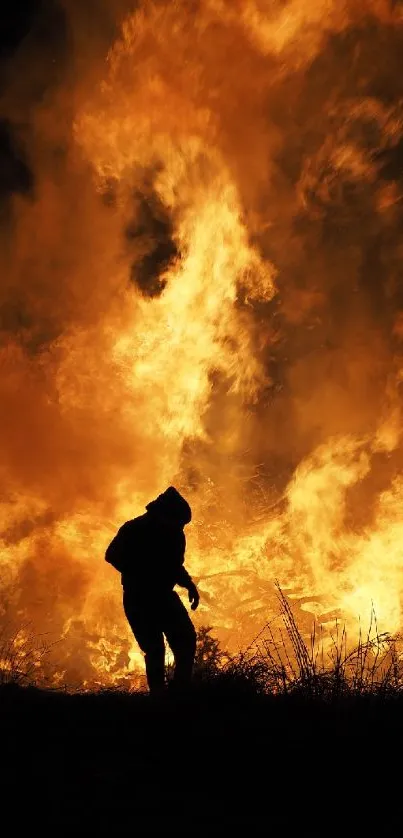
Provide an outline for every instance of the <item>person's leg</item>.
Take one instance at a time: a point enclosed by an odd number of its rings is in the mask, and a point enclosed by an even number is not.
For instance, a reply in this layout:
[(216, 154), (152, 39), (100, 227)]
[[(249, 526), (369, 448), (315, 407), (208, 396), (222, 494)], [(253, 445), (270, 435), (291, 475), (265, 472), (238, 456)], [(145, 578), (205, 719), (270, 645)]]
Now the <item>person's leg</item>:
[(165, 684), (165, 644), (159, 616), (152, 608), (142, 607), (131, 599), (125, 591), (123, 599), (125, 613), (136, 640), (145, 655), (145, 664), (147, 680), (150, 693), (158, 693), (163, 691)]
[(186, 609), (176, 592), (172, 592), (167, 598), (163, 614), (163, 622), (162, 627), (168, 643), (173, 653), (175, 664), (173, 681), (174, 687), (183, 688), (189, 686), (191, 679), (196, 649), (196, 632), (192, 622)]

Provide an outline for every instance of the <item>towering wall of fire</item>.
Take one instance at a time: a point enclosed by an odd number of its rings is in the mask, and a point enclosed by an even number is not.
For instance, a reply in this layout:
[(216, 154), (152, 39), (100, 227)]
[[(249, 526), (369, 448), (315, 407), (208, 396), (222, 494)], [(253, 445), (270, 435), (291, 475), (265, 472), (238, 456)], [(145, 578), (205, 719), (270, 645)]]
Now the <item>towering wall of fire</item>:
[(359, 615), (365, 624), (373, 604), (381, 630), (396, 632), (400, 629), (403, 567), (400, 386), (402, 363), (402, 79), (403, 13), (399, 3), (322, 0), (213, 0), (127, 3), (99, 3), (96, 18), (89, 1), (41, 11), (29, 35), (2, 61), (1, 326), (1, 575), (3, 620), (16, 626), (27, 625), (57, 641), (52, 660), (58, 677), (74, 683), (117, 680), (138, 658), (121, 611), (119, 578), (103, 561), (104, 550), (119, 524), (142, 511), (146, 502), (172, 482), (185, 493), (195, 512), (188, 534), (188, 566), (202, 590), (198, 622), (211, 625), (227, 648), (243, 647), (276, 611), (275, 578), (293, 599), (303, 626), (315, 617), (328, 627), (337, 615), (354, 631)]

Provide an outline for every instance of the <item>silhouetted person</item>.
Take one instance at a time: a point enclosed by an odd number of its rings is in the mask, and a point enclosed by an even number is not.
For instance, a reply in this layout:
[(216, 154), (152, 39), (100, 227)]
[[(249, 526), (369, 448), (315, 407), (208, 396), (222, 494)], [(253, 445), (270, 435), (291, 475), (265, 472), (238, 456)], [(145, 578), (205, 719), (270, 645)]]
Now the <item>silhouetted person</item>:
[(145, 656), (146, 673), (150, 692), (155, 693), (163, 691), (165, 683), (165, 653), (164, 634), (173, 653), (175, 662), (173, 687), (186, 688), (190, 683), (196, 648), (196, 632), (186, 609), (173, 588), (178, 585), (187, 589), (192, 610), (196, 609), (199, 603), (199, 596), (196, 586), (183, 565), (186, 545), (184, 526), (191, 521), (191, 509), (187, 502), (174, 487), (170, 487), (147, 506), (145, 514), (127, 522), (122, 526), (107, 549), (105, 559), (122, 573), (124, 610), (134, 635)]

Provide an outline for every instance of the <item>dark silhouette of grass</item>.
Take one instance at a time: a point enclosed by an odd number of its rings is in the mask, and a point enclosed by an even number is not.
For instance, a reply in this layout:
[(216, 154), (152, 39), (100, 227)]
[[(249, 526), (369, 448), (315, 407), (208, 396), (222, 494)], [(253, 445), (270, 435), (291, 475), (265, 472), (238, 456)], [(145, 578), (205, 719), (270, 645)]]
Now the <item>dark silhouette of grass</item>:
[(403, 701), (400, 694), (347, 694), (328, 700), (296, 691), (275, 695), (255, 694), (253, 675), (248, 668), (245, 673), (219, 676), (199, 682), (190, 695), (150, 701), (147, 695), (110, 690), (93, 693), (66, 693), (8, 684), (0, 688), (0, 703), (3, 800), (13, 799), (14, 818), (18, 806), (18, 824), (41, 834), (58, 833), (118, 834), (123, 828), (130, 834), (218, 834), (268, 835), (280, 829), (286, 835), (309, 828), (309, 834), (323, 834), (323, 830), (367, 830), (379, 824), (389, 835), (397, 816), (394, 798), (400, 781), (397, 767), (403, 742)]
[(0, 628), (0, 686), (11, 684), (22, 686), (31, 686), (36, 683), (38, 676), (42, 682), (44, 677), (43, 668), (43, 662), (47, 659), (53, 644), (49, 643), (45, 637), (36, 635), (28, 624), (17, 629), (13, 629), (10, 625), (6, 624)]
[(196, 682), (208, 683), (210, 688), (221, 689), (232, 689), (257, 696), (297, 696), (306, 700), (313, 699), (336, 702), (343, 698), (354, 698), (364, 695), (380, 698), (388, 696), (396, 698), (403, 690), (403, 665), (401, 657), (401, 638), (378, 632), (375, 611), (371, 613), (370, 622), (365, 637), (360, 629), (356, 645), (349, 645), (345, 627), (341, 628), (336, 622), (334, 634), (326, 640), (320, 631), (318, 638), (315, 624), (308, 643), (299, 628), (291, 606), (281, 587), (277, 585), (283, 627), (275, 633), (268, 623), (248, 649), (233, 657), (220, 650), (219, 645), (210, 635), (210, 627), (201, 628), (198, 637), (199, 643), (195, 674)]
[(400, 782), (399, 766), (403, 743), (403, 698), (398, 649), (388, 637), (370, 634), (349, 652), (345, 632), (336, 633), (329, 661), (314, 635), (308, 644), (300, 633), (286, 598), (279, 592), (285, 628), (280, 640), (266, 631), (249, 650), (233, 659), (224, 654), (206, 626), (201, 633), (193, 690), (186, 695), (152, 699), (144, 693), (104, 690), (94, 693), (39, 689), (11, 679), (0, 685), (0, 710), (3, 801), (13, 801), (13, 818), (18, 817), (19, 832), (117, 835), (122, 829), (131, 835), (255, 835), (392, 834), (400, 829), (401, 817), (396, 803)]

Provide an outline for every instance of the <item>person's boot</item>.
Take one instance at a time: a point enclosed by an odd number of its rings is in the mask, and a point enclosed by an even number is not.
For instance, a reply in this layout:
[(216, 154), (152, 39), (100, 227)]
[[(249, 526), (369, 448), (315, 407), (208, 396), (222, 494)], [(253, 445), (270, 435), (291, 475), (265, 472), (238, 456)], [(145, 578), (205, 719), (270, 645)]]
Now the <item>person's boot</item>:
[(149, 694), (148, 694), (150, 702), (154, 703), (158, 703), (162, 701), (167, 697), (168, 691), (165, 685), (161, 687), (155, 687), (149, 690)]

